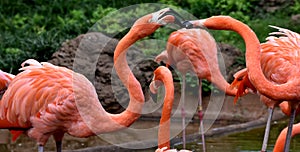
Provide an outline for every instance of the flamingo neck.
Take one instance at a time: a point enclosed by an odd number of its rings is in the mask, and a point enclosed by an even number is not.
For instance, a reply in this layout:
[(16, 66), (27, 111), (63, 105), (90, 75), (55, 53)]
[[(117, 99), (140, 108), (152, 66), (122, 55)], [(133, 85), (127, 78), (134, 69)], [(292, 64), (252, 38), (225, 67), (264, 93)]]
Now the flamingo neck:
[[(92, 89), (92, 84), (89, 85), (90, 89), (86, 86), (83, 88), (82, 84), (84, 84), (81, 79), (74, 77), (76, 80), (75, 95), (76, 99), (77, 106), (80, 112), (81, 117), (85, 120), (85, 124), (91, 130), (89, 134), (97, 134), (116, 131), (125, 128), (129, 126), (136, 120), (140, 117), (142, 109), (144, 102), (144, 97), (140, 83), (137, 80), (130, 69), (127, 63), (126, 57), (126, 53), (129, 46), (140, 38), (134, 34), (130, 32), (124, 37), (120, 40), (115, 50), (114, 57), (114, 66), (117, 74), (124, 85), (128, 89), (130, 99), (129, 104), (126, 110), (121, 113), (117, 114), (113, 114), (107, 113), (98, 100), (97, 95), (95, 89)], [(85, 98), (80, 98), (80, 92), (85, 92), (90, 95)], [(88, 105), (86, 101), (91, 101)], [(78, 97), (76, 95), (79, 94)]]
[(111, 115), (110, 116), (113, 120), (121, 126), (125, 127), (129, 126), (136, 120), (140, 117), (143, 105), (144, 105), (144, 94), (143, 94), (141, 86), (139, 82), (133, 74), (130, 68), (129, 67), (126, 59), (126, 55), (128, 48), (138, 40), (153, 33), (159, 26), (155, 25), (147, 25), (149, 26), (142, 29), (146, 29), (144, 31), (138, 30), (142, 26), (146, 26), (144, 25), (136, 25), (120, 40), (115, 50), (114, 57), (114, 64), (116, 72), (124, 85), (127, 89), (129, 93), (130, 100), (127, 109), (123, 112), (119, 114)]
[(299, 90), (296, 85), (292, 85), (291, 83), (288, 83), (280, 85), (275, 85), (271, 82), (267, 80), (262, 71), (260, 60), (262, 55), (260, 54), (261, 48), (259, 41), (256, 35), (248, 26), (241, 22), (228, 16), (213, 16), (215, 17), (208, 18), (200, 21), (204, 26), (210, 29), (221, 30), (229, 30), (237, 32), (244, 39), (246, 46), (246, 63), (248, 71), (248, 75), (249, 79), (259, 92), (264, 95), (274, 100), (282, 101), (283, 100), (299, 100), (297, 90)]
[[(286, 138), (287, 130), (287, 128), (286, 128), (284, 129), (283, 129), (277, 139), (274, 147), (273, 152), (280, 152), (284, 151), (284, 146)], [(298, 124), (294, 124), (292, 132), (292, 137), (293, 137), (298, 134), (300, 134), (300, 123), (296, 123)]]
[(225, 79), (221, 73), (219, 69), (215, 69), (217, 70), (211, 70), (212, 72), (211, 76), (209, 81), (216, 85), (219, 89), (226, 93), (226, 95), (235, 96), (237, 92), (237, 89), (233, 88), (230, 87), (230, 85)]
[(164, 103), (162, 111), (162, 113), (159, 126), (158, 135), (158, 146), (159, 148), (168, 147), (169, 150), (170, 148), (170, 122), (172, 107), (174, 99), (174, 88), (172, 76), (171, 74), (169, 77), (164, 77), (162, 80), (165, 86), (166, 91), (164, 99)]

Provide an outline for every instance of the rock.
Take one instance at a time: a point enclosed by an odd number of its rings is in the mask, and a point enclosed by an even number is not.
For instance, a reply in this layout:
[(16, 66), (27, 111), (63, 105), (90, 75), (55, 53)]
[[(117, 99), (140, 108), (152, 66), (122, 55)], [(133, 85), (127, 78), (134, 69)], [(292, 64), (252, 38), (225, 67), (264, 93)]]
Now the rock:
[(293, 23), (298, 24), (300, 23), (300, 14), (295, 14), (297, 15), (292, 15), (291, 19)]
[(233, 77), (234, 74), (238, 71), (246, 67), (241, 63), (238, 62), (238, 58), (243, 57), (243, 55), (241, 51), (237, 48), (231, 45), (223, 43), (218, 43), (218, 45), (222, 54), (223, 59), (225, 64), (226, 72), (227, 81), (230, 82), (232, 82), (234, 78)]
[(258, 9), (262, 9), (267, 12), (274, 12), (281, 9), (282, 8), (283, 8), (288, 5), (293, 5), (294, 2), (293, 1), (279, 0), (260, 0), (260, 2), (258, 4), (259, 8), (258, 6)]

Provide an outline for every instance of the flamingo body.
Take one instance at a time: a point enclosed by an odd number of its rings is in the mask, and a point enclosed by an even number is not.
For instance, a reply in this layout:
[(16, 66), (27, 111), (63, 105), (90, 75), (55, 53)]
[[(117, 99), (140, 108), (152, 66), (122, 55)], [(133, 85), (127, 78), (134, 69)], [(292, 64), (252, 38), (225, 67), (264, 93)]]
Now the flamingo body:
[(183, 82), (182, 89), (182, 94), (181, 98), (183, 103), (181, 108), (183, 132), (183, 148), (185, 148), (185, 110), (184, 106), (185, 94), (185, 76), (187, 72), (193, 72), (197, 75), (199, 82), (200, 87), (199, 90), (199, 101), (198, 114), (200, 121), (200, 128), (202, 136), (203, 147), (203, 151), (207, 151), (205, 149), (203, 125), (202, 98), (201, 96), (202, 92), (201, 83), (202, 79), (206, 79), (211, 82), (215, 84), (218, 88), (225, 92), (229, 95), (236, 95), (236, 89), (234, 88), (232, 89), (222, 75), (219, 68), (217, 54), (217, 47), (216, 43), (214, 39), (206, 30), (200, 29), (186, 29), (184, 28), (179, 30), (172, 33), (169, 37), (167, 45), (166, 51), (164, 51), (155, 58), (156, 62), (164, 61), (168, 65), (175, 65), (176, 67), (182, 75)]
[[(38, 66), (30, 66), (26, 67), (26, 70), (17, 75), (13, 80), (3, 96), (0, 105), (0, 119), (6, 119), (14, 125), (7, 127), (13, 129), (17, 127), (25, 131), (28, 136), (35, 139), (44, 145), (50, 135), (54, 134), (58, 131), (62, 133), (66, 132), (75, 137), (87, 137), (95, 134), (85, 125), (78, 111), (75, 100), (75, 96), (84, 96), (88, 95), (96, 101), (97, 95), (91, 83), (82, 75), (74, 72), (66, 68), (55, 66), (48, 63), (47, 64)], [(75, 90), (74, 88), (79, 88)]]
[[(261, 58), (260, 62), (262, 69), (263, 73), (268, 80), (275, 84), (283, 84), (293, 80), (299, 73), (299, 68), (297, 68), (299, 60), (298, 55), (300, 48), (300, 35), (296, 33), (289, 30), (273, 26), (270, 26), (279, 30), (279, 32), (275, 32), (271, 33), (272, 36), (268, 37), (266, 42), (261, 44)], [(255, 93), (257, 91), (249, 79), (247, 69), (243, 69), (235, 74), (235, 79), (231, 85), (231, 87), (237, 87), (239, 91), (236, 97), (240, 96), (248, 89), (254, 90)], [(281, 101), (277, 101), (267, 97), (261, 94), (261, 97), (268, 107), (273, 107), (278, 105)], [(273, 36), (275, 34), (281, 36), (279, 37)]]
[(217, 46), (213, 38), (206, 30), (200, 29), (180, 29), (180, 30), (173, 32), (169, 37), (166, 51), (164, 51), (155, 58), (155, 61), (158, 62), (162, 61), (170, 65), (175, 65), (178, 70), (183, 74), (185, 74), (190, 71), (191, 72), (195, 72), (199, 79), (206, 79), (214, 84), (229, 95), (236, 95), (236, 90), (229, 87), (230, 86), (224, 78), (221, 73), (219, 68), (217, 56)]

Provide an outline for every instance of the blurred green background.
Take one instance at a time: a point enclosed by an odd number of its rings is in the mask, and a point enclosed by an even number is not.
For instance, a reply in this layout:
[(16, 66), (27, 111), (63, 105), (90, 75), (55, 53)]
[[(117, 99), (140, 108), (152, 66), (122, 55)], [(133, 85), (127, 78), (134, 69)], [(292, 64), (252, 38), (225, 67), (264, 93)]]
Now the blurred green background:
[[(215, 15), (229, 15), (246, 23), (252, 28), (259, 38), (262, 43), (272, 30), (268, 25), (274, 25), (290, 29), (296, 32), (300, 32), (299, 21), (291, 19), (300, 12), (300, 0), (287, 1), (279, 4), (272, 4), (275, 2), (264, 0), (166, 0), (153, 1), (151, 0), (125, 0), (121, 1), (113, 0), (106, 1), (92, 0), (55, 0), (51, 1), (37, 0), (17, 0), (13, 1), (7, 0), (1, 0), (0, 5), (0, 69), (4, 71), (16, 74), (22, 62), (28, 58), (34, 58), (40, 61), (47, 61), (51, 56), (61, 45), (65, 40), (74, 38), (80, 34), (88, 32), (89, 28), (106, 15), (111, 12), (127, 6), (143, 3), (161, 3), (180, 8), (192, 14), (198, 18), (206, 18)], [(240, 37), (235, 33), (225, 32), (212, 32), (217, 41), (235, 45), (242, 50), (244, 50), (244, 44)], [(127, 32), (116, 25), (102, 32), (109, 35), (116, 30), (122, 30), (114, 38), (121, 38)], [(152, 37), (163, 37), (167, 39), (169, 32), (161, 32), (157, 34)], [(134, 15), (140, 18), (141, 14), (133, 14), (117, 14), (129, 19)], [(240, 62), (244, 64), (244, 59), (242, 56)], [(109, 22), (101, 24), (113, 24)]]

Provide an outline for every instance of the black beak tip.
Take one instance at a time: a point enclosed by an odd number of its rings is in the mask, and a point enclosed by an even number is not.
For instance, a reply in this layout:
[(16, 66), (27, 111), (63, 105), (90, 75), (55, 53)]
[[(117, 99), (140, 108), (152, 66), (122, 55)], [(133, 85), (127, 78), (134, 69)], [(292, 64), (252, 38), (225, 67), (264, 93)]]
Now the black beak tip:
[(189, 29), (193, 28), (193, 24), (189, 21), (184, 21), (182, 24), (183, 28), (185, 28)]

